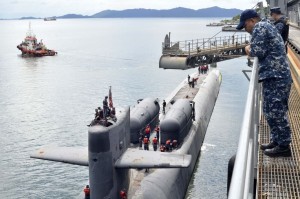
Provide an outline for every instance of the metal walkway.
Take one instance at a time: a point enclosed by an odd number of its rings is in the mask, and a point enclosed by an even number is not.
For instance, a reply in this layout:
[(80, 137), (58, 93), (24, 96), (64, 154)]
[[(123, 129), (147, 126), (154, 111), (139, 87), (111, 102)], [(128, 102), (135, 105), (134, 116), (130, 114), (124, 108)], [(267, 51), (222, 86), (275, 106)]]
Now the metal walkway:
[[(292, 142), (291, 146), (292, 152), (292, 157), (286, 158), (271, 158), (267, 156), (263, 155), (262, 150), (259, 151), (258, 162), (258, 174), (257, 185), (258, 199), (300, 199), (300, 97), (295, 88), (295, 86), (292, 86), (291, 92), (289, 100), (289, 116), (292, 133)], [(269, 143), (269, 134), (270, 130), (267, 124), (265, 119), (261, 117), (259, 133), (260, 135), (260, 143)]]
[[(291, 142), (292, 157), (286, 158), (270, 158), (264, 155), (261, 150), (259, 152), (257, 170), (257, 191), (258, 199), (300, 199), (300, 57), (299, 52), (300, 42), (300, 31), (292, 28), (290, 33), (289, 50), (288, 56), (294, 84), (293, 84), (289, 100), (289, 120), (292, 132), (292, 144)], [(259, 135), (260, 143), (269, 143), (269, 134), (270, 130), (263, 116), (261, 118), (259, 128)]]

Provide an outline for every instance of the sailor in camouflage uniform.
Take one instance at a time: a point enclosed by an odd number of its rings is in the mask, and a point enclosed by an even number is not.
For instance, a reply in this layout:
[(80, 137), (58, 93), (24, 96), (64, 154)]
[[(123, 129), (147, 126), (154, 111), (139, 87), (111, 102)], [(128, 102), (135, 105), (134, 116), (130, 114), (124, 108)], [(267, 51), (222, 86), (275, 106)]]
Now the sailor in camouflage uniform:
[(275, 21), (275, 23), (274, 24), (281, 36), (282, 36), (285, 46), (286, 54), (287, 52), (287, 43), (289, 31), (289, 26), (288, 22), (286, 18), (281, 12), (281, 11), (279, 7), (275, 7), (270, 9), (271, 16)]
[(252, 57), (258, 57), (259, 64), (258, 67), (258, 80), (262, 83), (263, 91), (262, 90), (263, 98), (263, 112), (271, 130), (271, 142), (267, 144), (262, 144), (260, 149), (264, 150), (264, 154), (271, 157), (285, 156), (286, 157), (291, 156), (291, 151), (289, 145), (291, 141), (291, 132), (287, 115), (289, 94), (292, 81), (290, 71), (285, 52), (285, 48), (283, 40), (273, 24), (272, 24), (267, 21), (261, 20), (255, 10), (245, 10), (241, 15), (239, 24), (236, 29), (244, 29), (253, 36), (249, 45), (245, 47), (246, 53)]

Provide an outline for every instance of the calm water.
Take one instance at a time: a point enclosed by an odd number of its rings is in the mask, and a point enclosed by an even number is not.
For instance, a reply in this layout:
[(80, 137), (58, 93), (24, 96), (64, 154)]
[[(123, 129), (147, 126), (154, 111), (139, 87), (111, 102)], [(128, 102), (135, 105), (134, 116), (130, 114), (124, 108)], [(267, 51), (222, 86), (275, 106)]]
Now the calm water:
[[(58, 56), (38, 58), (22, 58), (19, 51), (16, 47), (24, 38), (28, 28), (29, 21), (0, 21), (0, 127), (0, 198), (16, 199), (33, 198), (76, 198), (88, 180), (88, 168), (66, 164), (30, 159), (29, 154), (42, 146), (87, 146), (87, 125), (93, 117), (94, 108), (101, 105), (102, 99), (108, 92), (108, 87), (112, 85), (114, 105), (121, 106), (133, 105), (138, 99), (150, 96), (163, 99), (190, 73), (195, 70), (181, 71), (163, 70), (158, 68), (158, 62), (161, 52), (161, 44), (166, 33), (171, 32), (171, 41), (209, 37), (220, 31), (219, 27), (206, 27), (205, 24), (217, 20), (212, 19), (79, 19), (77, 20), (59, 20), (52, 22), (45, 22), (41, 20), (35, 20), (31, 21), (32, 28), (38, 39), (42, 39), (48, 48), (58, 50)], [(248, 83), (240, 70), (247, 69), (245, 57), (233, 60), (219, 63), (218, 67), (223, 75), (223, 81), (217, 104), (210, 123), (200, 158), (189, 188), (187, 198), (226, 198), (226, 183), (227, 161), (236, 150)]]

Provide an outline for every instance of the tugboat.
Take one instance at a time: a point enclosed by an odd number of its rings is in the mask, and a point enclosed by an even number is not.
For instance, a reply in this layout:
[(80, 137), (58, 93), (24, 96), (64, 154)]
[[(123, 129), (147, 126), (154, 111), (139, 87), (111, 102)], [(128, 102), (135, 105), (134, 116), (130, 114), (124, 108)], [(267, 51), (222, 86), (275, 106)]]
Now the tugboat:
[(57, 52), (56, 51), (47, 49), (45, 45), (43, 44), (42, 39), (38, 44), (36, 37), (32, 32), (31, 28), (31, 24), (29, 24), (29, 29), (23, 42), (16, 47), (20, 50), (21, 50), (22, 54), (22, 56), (30, 56), (34, 57), (49, 56), (53, 56), (57, 54)]

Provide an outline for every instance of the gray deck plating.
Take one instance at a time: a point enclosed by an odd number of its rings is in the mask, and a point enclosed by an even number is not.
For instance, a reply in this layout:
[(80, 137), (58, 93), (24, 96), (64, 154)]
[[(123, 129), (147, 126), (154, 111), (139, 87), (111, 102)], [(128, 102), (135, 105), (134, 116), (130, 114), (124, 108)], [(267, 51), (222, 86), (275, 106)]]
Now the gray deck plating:
[[(174, 90), (176, 90), (176, 94), (171, 94), (172, 98), (168, 97), (166, 101), (167, 104), (166, 109), (166, 113), (170, 108), (172, 106), (170, 102), (174, 100), (187, 98), (185, 99), (193, 100), (200, 88), (200, 87), (207, 75), (208, 74), (199, 74), (196, 72), (191, 75), (191, 80), (194, 76), (194, 78), (198, 78), (197, 82), (195, 82), (194, 88), (190, 87), (187, 79), (183, 80), (179, 86), (180, 87), (179, 91), (178, 88)], [(160, 114), (160, 120), (162, 120), (163, 119), (165, 115), (164, 114)], [(162, 111), (162, 106), (161, 109)]]

